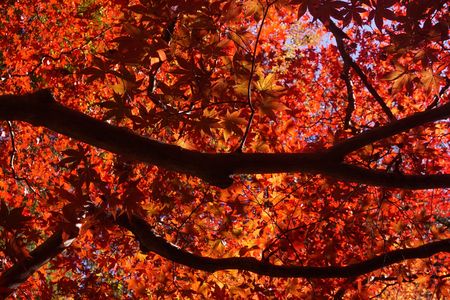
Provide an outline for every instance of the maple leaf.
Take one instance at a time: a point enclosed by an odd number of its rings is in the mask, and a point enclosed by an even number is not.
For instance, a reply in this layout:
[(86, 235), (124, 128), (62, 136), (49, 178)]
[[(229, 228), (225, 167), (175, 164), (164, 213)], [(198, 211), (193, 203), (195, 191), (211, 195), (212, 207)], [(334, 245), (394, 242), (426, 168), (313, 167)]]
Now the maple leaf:
[(80, 145), (79, 144), (77, 149), (67, 149), (61, 152), (66, 156), (66, 157), (59, 161), (58, 164), (60, 166), (68, 165), (69, 168), (74, 168), (87, 158), (86, 155), (88, 150)]
[[(0, 70), (1, 76), (0, 127), (0, 249), (1, 253), (0, 298), (27, 296), (34, 299), (69, 298), (259, 298), (374, 298), (427, 298), (431, 284), (438, 299), (448, 296), (444, 266), (449, 264), (445, 253), (448, 242), (449, 150), (447, 84), (440, 78), (449, 74), (447, 0), (173, 0), (159, 1), (99, 0), (51, 1), (1, 1), (3, 19), (0, 40)], [(340, 277), (358, 278), (353, 283)]]
[(409, 92), (412, 88), (413, 80), (418, 77), (411, 71), (407, 68), (401, 65), (397, 64), (395, 66), (395, 70), (391, 72), (386, 74), (383, 78), (385, 80), (392, 81), (393, 83), (392, 88), (392, 92), (393, 94), (397, 93), (403, 89), (405, 86)]
[(275, 74), (271, 73), (270, 73), (266, 76), (260, 74), (259, 80), (257, 81), (255, 85), (256, 89), (263, 93), (263, 95), (273, 97), (280, 97), (285, 90), (285, 88), (281, 86), (278, 85), (275, 76)]
[(241, 113), (241, 111), (237, 111), (230, 113), (228, 110), (225, 117), (222, 121), (221, 124), (222, 125), (224, 129), (223, 131), (223, 135), (226, 141), (233, 134), (242, 135), (243, 133), (241, 126), (247, 124), (247, 120), (243, 118), (240, 117)]
[(212, 135), (212, 133), (211, 129), (216, 128), (220, 128), (219, 120), (220, 122), (220, 120), (212, 116), (207, 116), (212, 114), (208, 113), (210, 112), (204, 111), (204, 116), (201, 117), (199, 121), (193, 121), (193, 123), (196, 129), (198, 129), (203, 133), (210, 135)]
[(86, 79), (86, 83), (88, 84), (98, 79), (104, 79), (106, 73), (102, 70), (98, 68), (92, 67), (88, 67), (82, 71), (82, 74), (88, 75), (92, 75)]
[(384, 19), (395, 20), (398, 18), (396, 14), (391, 10), (389, 8), (394, 5), (397, 1), (398, 0), (376, 0), (375, 2), (374, 0), (375, 6), (375, 7), (369, 14), (369, 20), (375, 19), (375, 23), (377, 27), (381, 32), (383, 29)]
[(236, 94), (243, 96), (247, 96), (249, 88), (248, 79), (244, 78), (243, 78), (238, 81), (238, 84), (235, 84), (233, 87)]
[(23, 213), (24, 207), (17, 207), (10, 210), (6, 205), (6, 204), (2, 199), (0, 202), (0, 225), (4, 227), (9, 230), (14, 229), (18, 229), (25, 225), (25, 223), (26, 223), (32, 219), (30, 216), (25, 216)]
[(345, 27), (349, 25), (352, 20), (356, 23), (356, 24), (361, 26), (363, 22), (361, 15), (362, 13), (366, 12), (366, 10), (362, 5), (362, 1), (356, 0), (352, 0), (350, 5), (343, 6), (341, 11), (343, 15), (343, 26)]
[(341, 18), (342, 14), (341, 9), (347, 5), (344, 1), (338, 1), (333, 0), (329, 1), (300, 0), (293, 0), (289, 3), (299, 5), (297, 13), (297, 18), (299, 18), (305, 14), (307, 10), (310, 12), (313, 17), (319, 19), (323, 20), (327, 20), (331, 17), (337, 18)]
[(242, 11), (242, 5), (239, 3), (235, 1), (227, 1), (223, 8), (223, 12), (224, 12), (221, 17), (224, 21), (227, 21), (235, 19), (238, 15), (239, 16)]
[(266, 115), (271, 119), (276, 119), (275, 111), (281, 111), (286, 110), (289, 108), (287, 106), (280, 102), (269, 97), (267, 97), (262, 100), (258, 106), (259, 111), (264, 114)]
[(262, 75), (259, 79), (255, 85), (258, 90), (263, 91), (271, 90), (272, 88), (272, 84), (273, 84), (275, 80), (274, 75), (275, 74), (271, 73), (266, 76)]
[(136, 295), (140, 297), (147, 296), (146, 289), (145, 281), (141, 278), (135, 279), (136, 278), (131, 278), (127, 280), (128, 286), (129, 289), (133, 290)]
[(243, 7), (245, 14), (246, 17), (253, 15), (254, 15), (255, 20), (258, 21), (260, 20), (263, 13), (263, 7), (260, 1), (258, 0), (246, 0), (244, 3)]
[(122, 94), (114, 93), (113, 96), (113, 100), (100, 102), (98, 105), (103, 108), (105, 108), (109, 110), (104, 114), (103, 119), (104, 120), (114, 119), (113, 118), (119, 122), (123, 120), (125, 117), (131, 115), (130, 110), (126, 101), (126, 95)]
[(427, 69), (420, 72), (420, 81), (423, 86), (427, 92), (427, 93), (432, 94), (434, 94), (438, 92), (441, 85), (443, 81), (442, 77), (438, 75), (435, 75), (431, 69)]

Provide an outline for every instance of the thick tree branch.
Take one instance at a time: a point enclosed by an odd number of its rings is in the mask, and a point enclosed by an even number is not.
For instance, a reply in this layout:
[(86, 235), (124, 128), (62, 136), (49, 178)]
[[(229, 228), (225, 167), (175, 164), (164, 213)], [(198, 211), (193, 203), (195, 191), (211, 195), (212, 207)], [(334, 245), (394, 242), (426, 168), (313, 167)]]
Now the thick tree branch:
[(32, 274), (48, 261), (59, 254), (69, 246), (72, 240), (63, 240), (63, 230), (58, 230), (42, 244), (34, 249), (30, 254), (30, 257), (18, 262), (0, 275), (0, 298), (4, 299), (11, 293), (21, 284), (27, 280)]
[(190, 253), (168, 242), (154, 233), (150, 225), (144, 220), (136, 216), (129, 217), (124, 214), (117, 218), (117, 223), (131, 231), (135, 236), (141, 245), (141, 249), (152, 252), (172, 261), (192, 268), (209, 272), (213, 272), (230, 269), (249, 271), (261, 275), (265, 275), (273, 277), (329, 278), (346, 278), (358, 276), (410, 259), (422, 258), (426, 258), (441, 252), (445, 252), (450, 253), (450, 239), (433, 242), (414, 248), (404, 249), (391, 251), (386, 253), (358, 263), (340, 267), (339, 266), (323, 267), (287, 266), (275, 265), (265, 261), (260, 261), (254, 258), (248, 257), (216, 258), (206, 257)]
[(97, 147), (122, 155), (128, 159), (156, 165), (163, 168), (196, 176), (203, 179), (212, 184), (221, 187), (228, 187), (233, 182), (229, 175), (240, 174), (252, 174), (294, 172), (302, 172), (331, 176), (343, 181), (349, 181), (380, 186), (413, 189), (440, 188), (450, 187), (450, 175), (401, 175), (366, 169), (341, 163), (342, 157), (346, 154), (366, 145), (423, 124), (434, 121), (447, 118), (450, 114), (450, 103), (435, 109), (413, 115), (385, 126), (373, 129), (339, 144), (326, 151), (310, 153), (204, 153), (197, 151), (187, 150), (175, 145), (166, 144), (137, 135), (125, 128), (116, 127), (88, 116), (82, 113), (63, 106), (54, 101), (53, 97), (49, 91), (44, 90), (35, 93), (21, 96), (14, 96), (10, 95), (0, 96), (0, 120), (17, 120), (24, 121), (36, 126), (42, 126), (59, 133)]

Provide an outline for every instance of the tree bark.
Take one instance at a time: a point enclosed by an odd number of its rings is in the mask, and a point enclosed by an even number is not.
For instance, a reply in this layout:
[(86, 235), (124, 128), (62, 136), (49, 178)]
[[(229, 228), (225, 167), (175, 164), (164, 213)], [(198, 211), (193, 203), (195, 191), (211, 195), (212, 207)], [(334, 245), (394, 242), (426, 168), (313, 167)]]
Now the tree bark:
[(411, 175), (393, 174), (382, 171), (366, 169), (361, 167), (342, 163), (343, 156), (364, 146), (424, 124), (450, 117), (450, 103), (434, 109), (419, 113), (363, 133), (322, 151), (301, 153), (209, 153), (187, 150), (175, 145), (166, 144), (137, 135), (128, 129), (114, 126), (58, 104), (47, 89), (35, 93), (20, 96), (8, 95), (0, 96), (0, 120), (18, 120), (27, 122), (35, 126), (42, 126), (59, 133), (97, 147), (122, 155), (128, 159), (155, 165), (170, 170), (196, 176), (214, 185), (224, 188), (232, 185), (231, 175), (294, 172), (302, 172), (331, 176), (340, 180), (394, 188), (415, 189), (450, 188), (450, 174), (420, 175)]
[(123, 214), (116, 219), (118, 224), (132, 232), (141, 245), (141, 249), (155, 253), (169, 260), (192, 268), (209, 272), (213, 272), (232, 269), (237, 270), (243, 270), (262, 275), (266, 275), (271, 277), (312, 278), (349, 278), (363, 275), (405, 260), (421, 258), (426, 258), (441, 252), (445, 252), (450, 253), (450, 239), (441, 240), (429, 243), (418, 247), (391, 251), (358, 263), (342, 266), (319, 267), (275, 265), (265, 261), (261, 261), (251, 257), (214, 258), (202, 256), (190, 253), (168, 242), (164, 239), (154, 233), (151, 226), (144, 220), (136, 216), (130, 216)]
[[(155, 253), (173, 262), (196, 269), (208, 272), (214, 272), (231, 269), (247, 271), (272, 277), (323, 278), (347, 278), (356, 277), (409, 259), (426, 258), (441, 252), (450, 253), (450, 239), (432, 242), (418, 247), (391, 251), (361, 262), (345, 266), (316, 267), (300, 266), (289, 266), (277, 265), (251, 257), (213, 258), (193, 254), (174, 245), (154, 233), (152, 227), (143, 219), (135, 215), (122, 214), (115, 219), (115, 223), (133, 233), (136, 239), (140, 244), (142, 251)], [(63, 230), (58, 230), (43, 243), (32, 251), (29, 258), (17, 263), (0, 275), (0, 298), (5, 298), (24, 282), (37, 270), (50, 260), (65, 250), (72, 242), (76, 235), (67, 240), (63, 240)]]
[(14, 291), (19, 286), (24, 282), (37, 270), (51, 259), (58, 255), (68, 247), (73, 239), (67, 240), (63, 240), (63, 230), (58, 230), (42, 244), (37, 247), (31, 252), (29, 257), (16, 263), (10, 268), (1, 274), (0, 279), (0, 299), (4, 299)]

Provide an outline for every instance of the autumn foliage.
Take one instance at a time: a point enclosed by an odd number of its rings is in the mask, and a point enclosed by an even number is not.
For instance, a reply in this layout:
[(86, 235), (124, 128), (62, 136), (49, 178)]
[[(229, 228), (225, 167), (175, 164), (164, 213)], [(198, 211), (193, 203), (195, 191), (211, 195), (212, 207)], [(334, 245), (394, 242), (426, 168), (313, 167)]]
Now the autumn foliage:
[(83, 299), (173, 298), (200, 299), (370, 299), (444, 299), (450, 296), (450, 102), (448, 98), (450, 82), (449, 3), (445, 0), (125, 0), (25, 1), (6, 0), (0, 6), (0, 298)]

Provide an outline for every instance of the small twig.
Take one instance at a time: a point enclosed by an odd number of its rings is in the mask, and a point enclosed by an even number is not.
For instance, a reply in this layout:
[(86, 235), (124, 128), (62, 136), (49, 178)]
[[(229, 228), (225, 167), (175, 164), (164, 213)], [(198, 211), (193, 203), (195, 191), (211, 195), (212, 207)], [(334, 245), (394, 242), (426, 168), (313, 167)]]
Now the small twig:
[(446, 85), (440, 90), (439, 94), (435, 95), (433, 101), (426, 109), (427, 110), (429, 110), (437, 106), (440, 98), (442, 98), (442, 97), (446, 91), (450, 88), (450, 78), (446, 77)]
[(34, 189), (30, 183), (27, 178), (18, 176), (16, 171), (15, 168), (14, 163), (17, 151), (15, 143), (15, 135), (12, 126), (12, 122), (7, 120), (7, 124), (11, 142), (11, 147), (12, 149), (10, 155), (10, 159), (9, 163), (11, 171), (12, 176), (15, 180), (24, 182), (29, 190), (37, 196), (42, 199), (42, 196)]
[(212, 107), (228, 104), (233, 105), (237, 105), (241, 106), (243, 105), (247, 105), (247, 102), (241, 101), (236, 101), (230, 100), (232, 101), (223, 101), (211, 103), (209, 103), (203, 106), (195, 108), (179, 110), (178, 114), (191, 114), (198, 111), (202, 111), (205, 109)]
[(382, 98), (376, 90), (370, 83), (366, 75), (358, 65), (351, 57), (347, 52), (344, 45), (343, 38), (348, 36), (330, 20), (324, 23), (333, 35), (335, 37), (338, 48), (341, 55), (345, 63), (352, 67), (359, 77), (367, 89), (377, 102), (388, 117), (390, 121), (395, 121), (396, 119), (389, 107), (386, 104)]
[(67, 51), (63, 51), (56, 57), (50, 56), (52, 55), (46, 54), (42, 55), (39, 61), (30, 71), (26, 72), (26, 74), (9, 74), (10, 77), (24, 77), (32, 75), (36, 72), (38, 68), (40, 68), (46, 59), (54, 61), (59, 61), (62, 57), (62, 56), (71, 54), (72, 52), (76, 50), (80, 50), (84, 47), (86, 46), (94, 40), (105, 34), (108, 30), (112, 28), (112, 26), (109, 26), (100, 32), (100, 33), (93, 37), (88, 39), (86, 42), (79, 46), (68, 50)]
[(380, 292), (376, 295), (370, 298), (371, 299), (378, 299), (388, 288), (392, 286), (397, 285), (397, 283), (388, 283), (390, 284), (386, 284)]
[(185, 218), (179, 226), (177, 226), (176, 231), (176, 242), (178, 242), (179, 238), (180, 231), (184, 226), (199, 209), (202, 206), (207, 202), (208, 202), (205, 197), (196, 207), (195, 207), (191, 210), (190, 214)]
[(237, 41), (231, 38), (239, 48), (241, 48), (244, 52), (249, 53), (250, 51), (249, 49), (250, 47), (246, 40), (238, 33), (230, 28), (227, 30), (233, 33), (242, 41), (243, 45), (242, 45)]
[(356, 282), (354, 281), (358, 278), (356, 277), (352, 278), (350, 278), (346, 280), (343, 284), (336, 292), (333, 297), (334, 300), (342, 300), (349, 287), (350, 286)]
[(251, 70), (248, 82), (247, 93), (247, 100), (251, 113), (244, 133), (240, 143), (235, 152), (242, 153), (242, 151), (251, 127), (255, 112), (255, 109), (253, 105), (251, 96), (252, 90), (251, 88), (254, 75), (256, 66), (256, 54), (259, 41), (263, 26), (268, 13), (270, 6), (274, 3), (269, 3), (264, 10), (263, 16), (261, 22), (256, 38), (255, 45), (253, 50)]
[(10, 162), (9, 162), (11, 170), (12, 173), (14, 178), (17, 178), (14, 166), (15, 155), (16, 153), (15, 141), (15, 137), (12, 126), (12, 122), (10, 121), (5, 122), (7, 123), (8, 128), (11, 141), (11, 147), (12, 149), (10, 155)]

